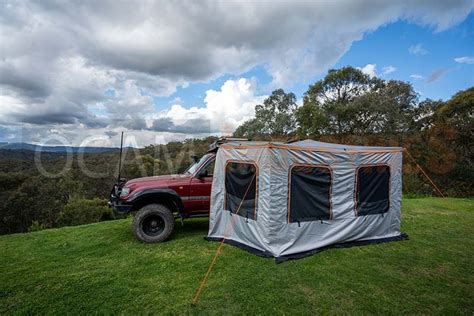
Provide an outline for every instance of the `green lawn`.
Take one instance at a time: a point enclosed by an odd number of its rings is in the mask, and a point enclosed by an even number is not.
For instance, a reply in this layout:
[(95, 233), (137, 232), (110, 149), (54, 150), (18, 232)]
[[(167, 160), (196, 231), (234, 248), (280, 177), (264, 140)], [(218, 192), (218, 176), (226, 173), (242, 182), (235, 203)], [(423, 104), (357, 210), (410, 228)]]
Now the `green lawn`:
[(474, 199), (404, 199), (402, 221), (402, 230), (409, 234), (411, 240), (344, 249), (332, 249), (307, 258), (276, 265), (272, 259), (258, 257), (226, 244), (196, 307), (189, 304), (219, 243), (203, 241), (207, 231), (207, 221), (203, 219), (186, 222), (184, 227), (178, 224), (178, 230), (169, 242), (161, 244), (143, 244), (134, 239), (130, 230), (130, 219), (96, 224), (0, 237), (0, 313), (108, 314), (115, 313), (163, 313), (306, 314), (313, 313), (454, 314), (474, 314)]

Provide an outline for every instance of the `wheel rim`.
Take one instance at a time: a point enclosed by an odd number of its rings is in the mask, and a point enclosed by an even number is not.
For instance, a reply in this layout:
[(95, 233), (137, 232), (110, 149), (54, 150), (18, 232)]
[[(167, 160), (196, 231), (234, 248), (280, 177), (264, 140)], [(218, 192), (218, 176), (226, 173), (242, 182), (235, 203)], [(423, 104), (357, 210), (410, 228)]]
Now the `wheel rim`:
[(165, 226), (165, 223), (163, 219), (158, 215), (154, 215), (150, 214), (143, 219), (142, 224), (142, 229), (145, 234), (152, 237), (160, 235), (164, 230)]

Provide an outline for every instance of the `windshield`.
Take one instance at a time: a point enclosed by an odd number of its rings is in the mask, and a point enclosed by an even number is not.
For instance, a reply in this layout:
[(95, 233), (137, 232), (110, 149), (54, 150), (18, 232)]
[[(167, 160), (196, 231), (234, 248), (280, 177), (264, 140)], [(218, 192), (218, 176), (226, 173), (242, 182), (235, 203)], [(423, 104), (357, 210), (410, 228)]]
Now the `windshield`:
[(198, 162), (195, 162), (191, 165), (188, 168), (184, 173), (187, 174), (193, 174), (212, 156), (212, 154), (206, 154), (200, 158)]

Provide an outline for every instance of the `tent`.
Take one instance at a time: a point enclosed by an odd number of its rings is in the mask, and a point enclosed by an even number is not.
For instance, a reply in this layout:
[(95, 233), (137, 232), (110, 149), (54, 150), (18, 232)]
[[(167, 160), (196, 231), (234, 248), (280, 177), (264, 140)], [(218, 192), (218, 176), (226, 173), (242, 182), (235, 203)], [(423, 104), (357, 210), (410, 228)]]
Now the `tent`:
[(341, 247), (406, 239), (407, 235), (400, 233), (400, 218), (402, 191), (402, 147), (378, 147), (352, 146), (326, 143), (310, 140), (290, 143), (235, 141), (222, 144), (217, 152), (211, 196), (210, 223), (207, 239), (229, 243), (262, 256), (276, 257), (277, 262), (309, 255), (330, 247)]

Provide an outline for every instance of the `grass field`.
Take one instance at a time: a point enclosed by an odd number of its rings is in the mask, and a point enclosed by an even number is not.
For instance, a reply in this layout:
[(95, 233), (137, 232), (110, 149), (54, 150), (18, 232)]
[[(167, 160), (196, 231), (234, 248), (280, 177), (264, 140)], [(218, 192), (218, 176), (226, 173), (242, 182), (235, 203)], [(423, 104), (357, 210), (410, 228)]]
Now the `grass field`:
[(474, 314), (474, 201), (465, 199), (429, 199), (404, 199), (401, 230), (409, 234), (411, 240), (344, 249), (332, 249), (307, 258), (276, 265), (272, 259), (258, 257), (228, 245), (224, 247), (197, 306), (190, 306), (191, 299), (205, 272), (218, 244), (202, 240), (207, 232), (207, 221), (203, 219), (186, 222), (184, 227), (180, 227), (170, 241), (162, 244), (145, 244), (135, 241), (130, 230), (130, 220), (124, 220), (0, 237), (0, 313), (49, 313), (62, 314), (159, 313), (304, 314), (313, 313), (454, 314)]

